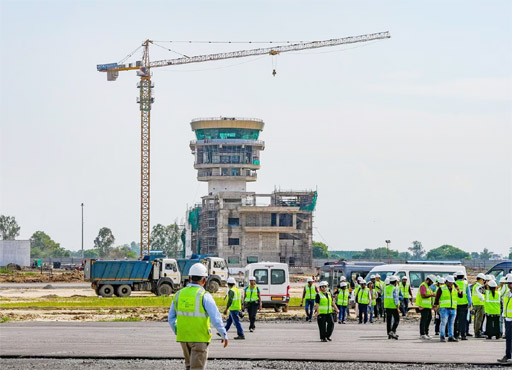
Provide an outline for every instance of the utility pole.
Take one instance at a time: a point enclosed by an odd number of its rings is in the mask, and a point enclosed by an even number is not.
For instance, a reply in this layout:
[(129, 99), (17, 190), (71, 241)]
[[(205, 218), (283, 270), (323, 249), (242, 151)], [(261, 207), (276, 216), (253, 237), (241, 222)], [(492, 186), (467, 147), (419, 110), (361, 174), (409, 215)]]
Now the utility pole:
[(82, 225), (81, 232), (82, 230), (81, 237), (81, 256), (83, 262), (84, 256), (84, 221), (83, 217), (84, 217), (83, 211), (84, 207), (84, 203), (81, 203), (81, 215)]
[(385, 240), (385, 241), (387, 245), (387, 249), (388, 263), (389, 264), (391, 263), (390, 256), (389, 244), (392, 242), (389, 240)]

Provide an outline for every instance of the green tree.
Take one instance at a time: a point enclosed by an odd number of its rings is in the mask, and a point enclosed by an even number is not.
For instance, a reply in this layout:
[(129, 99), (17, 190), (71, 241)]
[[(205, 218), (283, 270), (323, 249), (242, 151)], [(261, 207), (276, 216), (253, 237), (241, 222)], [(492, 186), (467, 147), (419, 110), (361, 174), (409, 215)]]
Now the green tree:
[(133, 253), (137, 256), (141, 255), (140, 254), (140, 243), (138, 243), (134, 241), (133, 240), (130, 244), (130, 248)]
[(509, 251), (509, 259), (512, 259), (512, 248), (510, 248)]
[(413, 257), (410, 253), (406, 251), (407, 252), (400, 252), (398, 256), (400, 258), (398, 259), (409, 260), (413, 258)]
[(329, 258), (328, 246), (325, 244), (321, 242), (317, 242), (313, 241), (313, 258), (324, 259)]
[(99, 257), (104, 258), (108, 256), (110, 252), (115, 241), (115, 237), (110, 229), (106, 227), (104, 227), (99, 230), (98, 236), (94, 239), (94, 248), (98, 253)]
[(15, 219), (15, 217), (0, 215), (0, 233), (3, 240), (14, 240), (18, 235), (19, 237), (19, 232), (20, 228)]
[(483, 260), (488, 260), (493, 256), (494, 252), (489, 251), (487, 248), (483, 248), (485, 249), (479, 254), (479, 258)]
[(460, 249), (450, 245), (443, 245), (439, 247), (431, 250), (427, 253), (426, 258), (429, 260), (456, 260), (469, 259), (471, 258), (470, 254)]
[(107, 257), (113, 259), (121, 259), (128, 258), (133, 259), (137, 258), (138, 254), (136, 254), (133, 252), (128, 244), (123, 245), (115, 247), (110, 249), (109, 253)]
[(60, 244), (51, 239), (51, 237), (42, 231), (35, 231), (31, 238), (31, 258), (56, 257), (70, 257), (70, 252), (61, 247), (60, 248)]
[(474, 259), (479, 259), (479, 253), (477, 252), (471, 252), (471, 258)]
[(425, 255), (425, 251), (423, 247), (422, 248), (422, 243), (418, 241), (413, 241), (412, 244), (413, 244), (412, 247), (410, 247), (407, 249), (411, 252), (413, 260), (414, 259), (421, 260), (424, 256)]
[(160, 224), (155, 225), (152, 230), (150, 240), (150, 246), (152, 250), (160, 250), (164, 252), (168, 257), (180, 257), (182, 249), (181, 235), (181, 231), (179, 227), (176, 222), (175, 223), (167, 226)]

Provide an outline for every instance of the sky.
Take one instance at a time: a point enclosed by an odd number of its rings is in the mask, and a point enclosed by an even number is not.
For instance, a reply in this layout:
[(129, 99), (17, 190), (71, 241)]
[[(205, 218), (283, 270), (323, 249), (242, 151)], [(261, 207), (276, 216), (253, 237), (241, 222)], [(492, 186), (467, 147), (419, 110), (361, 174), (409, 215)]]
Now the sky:
[[(326, 243), (330, 250), (358, 250), (385, 246), (385, 239), (391, 240), (390, 248), (405, 251), (418, 239), (426, 250), (449, 244), (473, 253), (487, 249), (506, 255), (512, 246), (512, 3), (508, 1), (178, 1), (0, 1), (0, 166), (0, 214), (14, 216), (21, 227), (20, 239), (28, 239), (34, 231), (43, 230), (68, 250), (81, 249), (81, 203), (84, 203), (84, 249), (91, 248), (101, 226), (111, 228), (118, 245), (139, 240), (140, 198), (140, 112), (136, 101), (138, 76), (132, 71), (121, 72), (116, 82), (107, 82), (105, 73), (96, 72), (96, 64), (119, 62), (148, 39), (159, 42), (149, 50), (151, 60), (263, 47), (269, 44), (181, 43), (175, 41), (311, 41), (389, 31), (391, 39), (322, 49), (153, 69), (156, 100), (151, 112), (151, 225), (182, 222), (187, 208), (207, 194), (207, 183), (197, 183), (189, 141), (195, 139), (189, 121), (199, 117), (255, 117), (266, 122), (260, 138), (266, 142), (256, 183), (248, 183), (248, 190), (266, 194), (276, 189), (317, 189), (319, 196), (314, 218), (314, 240)], [(140, 49), (128, 61), (140, 60)]]

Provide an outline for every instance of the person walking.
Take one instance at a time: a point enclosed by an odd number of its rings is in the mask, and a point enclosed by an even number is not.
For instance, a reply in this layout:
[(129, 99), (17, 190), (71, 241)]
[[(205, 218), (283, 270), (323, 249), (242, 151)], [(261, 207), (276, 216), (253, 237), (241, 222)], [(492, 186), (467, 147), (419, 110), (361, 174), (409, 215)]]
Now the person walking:
[(189, 269), (190, 283), (176, 293), (171, 304), (168, 316), (168, 322), (172, 330), (176, 335), (176, 341), (180, 343), (183, 351), (185, 362), (185, 368), (188, 370), (196, 370), (205, 369), (208, 355), (208, 347), (211, 340), (210, 321), (219, 333), (225, 348), (228, 344), (228, 339), (227, 332), (224, 327), (222, 317), (217, 307), (213, 298), (204, 288), (208, 274), (206, 267), (200, 263), (196, 263)]
[(432, 319), (432, 297), (435, 297), (431, 287), (435, 278), (433, 275), (428, 275), (426, 279), (420, 286), (417, 293), (416, 298), (416, 304), (419, 308), (421, 316), (420, 323), (420, 338), (428, 340), (433, 339), (428, 335), (429, 331), (429, 326)]
[(479, 273), (476, 278), (478, 279), (472, 288), (472, 298), (474, 314), (474, 332), (475, 338), (483, 338), (482, 331), (482, 326), (485, 314), (485, 310), (484, 305), (485, 299), (483, 295), (485, 291), (484, 286), (484, 281), (486, 277), (484, 273)]
[(252, 275), (249, 279), (249, 286), (245, 288), (244, 293), (244, 303), (242, 309), (242, 311), (247, 308), (250, 323), (249, 330), (252, 333), (255, 329), (255, 324), (257, 312), (261, 310), (262, 306), (262, 303), (259, 289), (256, 285), (256, 278)]
[(318, 286), (319, 286), (319, 291), (316, 296), (315, 301), (315, 312), (314, 312), (317, 317), (317, 321), (319, 329), (320, 336), (320, 340), (323, 342), (332, 341), (331, 336), (334, 329), (333, 312), (339, 312), (333, 300), (331, 294), (327, 290), (328, 283), (325, 281), (321, 281)]
[(347, 287), (347, 283), (345, 282), (341, 282), (340, 285), (339, 289), (337, 290), (336, 299), (336, 304), (338, 308), (339, 312), (338, 321), (339, 324), (345, 324), (347, 308), (348, 308), (350, 293)]
[(386, 285), (385, 289), (384, 298), (384, 307), (386, 311), (386, 326), (388, 335), (388, 339), (393, 339), (398, 340), (398, 336), (396, 333), (400, 320), (399, 309), (398, 286), (397, 288), (398, 278), (394, 275), (389, 277), (389, 285)]
[(403, 298), (402, 302), (401, 307), (402, 316), (404, 317), (407, 315), (409, 304), (409, 302), (412, 297), (412, 293), (410, 285), (407, 281), (408, 280), (407, 276), (403, 276), (401, 280), (401, 282), (399, 286), (400, 290), (400, 292)]
[(314, 282), (312, 278), (307, 278), (307, 282), (304, 288), (301, 302), (300, 306), (302, 307), (304, 302), (306, 314), (306, 321), (312, 322), (313, 311), (315, 303), (315, 299), (318, 289), (314, 286)]
[(508, 363), (512, 362), (512, 276), (508, 274), (506, 282), (508, 289), (506, 293), (503, 298), (503, 316), (505, 324), (505, 333), (506, 341), (505, 356), (497, 361), (503, 363)]
[[(434, 310), (435, 320), (434, 318), (435, 326), (435, 334), (436, 336), (440, 335), (440, 326), (441, 320), (440, 311), (438, 310)], [(441, 277), (437, 277), (437, 282), (434, 286), (435, 290), (434, 288), (433, 291), (435, 296), (437, 294), (437, 290), (440, 289), (441, 286), (445, 284), (445, 279)], [(432, 305), (434, 305), (435, 297), (432, 300)]]
[(471, 310), (472, 305), (471, 292), (469, 285), (465, 279), (465, 275), (463, 271), (459, 271), (455, 273), (456, 277), (456, 283), (462, 293), (462, 297), (457, 300), (456, 318), (456, 322), (454, 332), (454, 336), (456, 339), (467, 340), (467, 331), (468, 311)]
[[(454, 338), (453, 334), (456, 311), (458, 299), (462, 297), (462, 292), (457, 285), (453, 276), (451, 275), (446, 277), (446, 284), (441, 286), (437, 291), (434, 304), (436, 309), (440, 310), (441, 319), (440, 328), (440, 342), (446, 342), (446, 334), (448, 334), (448, 342), (458, 342), (458, 340)], [(446, 333), (446, 328), (448, 329), (448, 333)]]
[(244, 332), (240, 322), (240, 318), (239, 317), (241, 309), (241, 294), (236, 286), (236, 282), (234, 278), (230, 277), (227, 281), (228, 287), (228, 300), (224, 314), (225, 315), (229, 313), (228, 319), (226, 320), (226, 324), (225, 328), (227, 333), (234, 322), (237, 332), (237, 337), (233, 338), (236, 340), (244, 340), (245, 338)]
[(356, 303), (358, 304), (359, 318), (359, 324), (363, 324), (363, 316), (364, 318), (364, 324), (366, 324), (368, 320), (368, 305), (370, 301), (370, 289), (366, 286), (366, 282), (364, 279), (360, 281), (360, 286), (357, 293), (356, 298)]
[(492, 339), (492, 337), (496, 337), (496, 339), (500, 339), (501, 335), (499, 329), (499, 319), (501, 311), (501, 297), (500, 292), (497, 288), (497, 284), (495, 280), (491, 280), (488, 285), (490, 289), (486, 291), (485, 298), (484, 306), (486, 317), (486, 330), (485, 330), (487, 339)]

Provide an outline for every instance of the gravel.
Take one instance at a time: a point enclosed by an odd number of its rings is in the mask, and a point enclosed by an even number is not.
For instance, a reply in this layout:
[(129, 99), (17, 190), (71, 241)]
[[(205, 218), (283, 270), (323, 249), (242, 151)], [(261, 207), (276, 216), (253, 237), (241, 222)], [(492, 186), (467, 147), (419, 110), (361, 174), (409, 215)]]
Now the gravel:
[[(345, 369), (350, 370), (380, 370), (384, 369), (401, 370), (436, 370), (441, 368), (457, 370), (468, 369), (490, 370), (497, 368), (493, 366), (486, 366), (438, 364), (434, 365), (416, 364), (404, 364), (352, 362), (324, 362), (294, 361), (251, 361), (229, 360), (209, 360), (207, 368), (211, 370), (222, 370), (226, 369), (247, 370), (308, 370), (312, 369), (321, 370)], [(184, 369), (184, 360), (144, 360), (70, 359), (10, 359), (0, 358), (0, 369), (5, 370), (67, 370), (75, 368), (82, 370), (101, 370), (105, 369), (134, 370), (165, 370)]]

